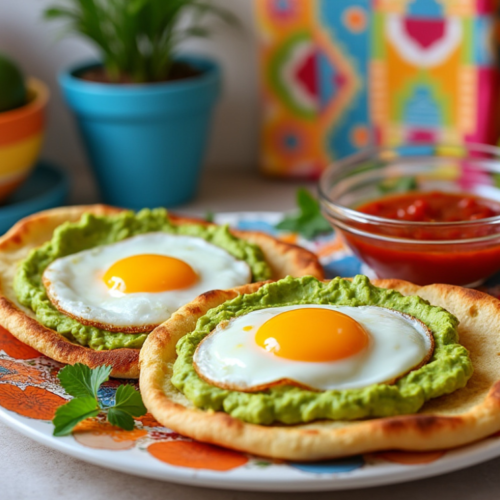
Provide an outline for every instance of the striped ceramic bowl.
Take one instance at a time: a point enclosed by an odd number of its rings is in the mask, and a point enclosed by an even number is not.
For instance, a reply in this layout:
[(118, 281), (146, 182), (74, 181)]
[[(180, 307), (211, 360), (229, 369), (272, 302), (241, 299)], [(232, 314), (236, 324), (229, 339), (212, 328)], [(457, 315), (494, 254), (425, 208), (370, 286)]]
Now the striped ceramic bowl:
[(0, 202), (4, 199), (20, 185), (27, 177), (36, 163), (42, 144), (44, 132), (45, 118), (45, 112), (49, 96), (49, 92), (46, 86), (39, 80), (32, 78), (28, 82), (28, 103), (20, 108), (0, 113)]

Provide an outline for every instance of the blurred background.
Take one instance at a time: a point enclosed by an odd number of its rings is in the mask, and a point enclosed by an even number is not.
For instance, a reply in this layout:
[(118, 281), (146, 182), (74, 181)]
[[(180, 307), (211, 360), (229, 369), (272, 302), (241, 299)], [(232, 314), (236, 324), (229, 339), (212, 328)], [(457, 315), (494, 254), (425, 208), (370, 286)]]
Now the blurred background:
[[(218, 25), (216, 35), (209, 40), (188, 40), (182, 46), (182, 50), (211, 55), (221, 63), (224, 73), (224, 91), (214, 117), (214, 121), (206, 163), (208, 169), (248, 171), (255, 170), (258, 158), (259, 116), (258, 70), (256, 32), (253, 15), (253, 0), (214, 0), (213, 4), (220, 4), (236, 14), (240, 20), (241, 27), (237, 32), (231, 27)], [(56, 80), (57, 72), (68, 66), (93, 57), (98, 57), (97, 49), (88, 42), (75, 36), (59, 39), (57, 28), (43, 20), (44, 8), (55, 3), (51, 0), (0, 0), (0, 51), (7, 54), (18, 62), (26, 74), (31, 74), (47, 83), (51, 91), (51, 102), (48, 112), (48, 126), (42, 156), (52, 160), (79, 175), (88, 177), (88, 163), (77, 134), (76, 126), (63, 99)]]
[[(498, 0), (210, 0), (206, 3), (224, 14), (211, 17), (175, 48), (175, 54), (194, 54), (220, 64), (221, 73), (215, 76), (209, 120), (194, 149), (200, 154), (187, 162), (199, 166), (188, 174), (196, 185), (203, 165), (202, 191), (217, 191), (217, 197), (230, 196), (232, 188), (217, 188), (222, 183), (209, 180), (240, 176), (257, 189), (268, 189), (268, 185), (256, 180), (258, 171), (269, 177), (315, 182), (327, 166), (374, 144), (393, 145), (410, 142), (478, 143), (497, 144), (499, 132)], [(51, 96), (45, 111), (44, 139), (40, 156), (74, 175), (72, 203), (92, 202), (98, 199), (89, 163), (93, 163), (103, 199), (110, 203), (136, 208), (146, 205), (183, 206), (194, 199), (187, 186), (174, 186), (184, 169), (181, 159), (187, 154), (156, 144), (157, 154), (150, 154), (154, 147), (142, 139), (153, 137), (154, 131), (117, 132), (132, 119), (125, 116), (113, 131), (104, 131), (110, 120), (104, 117), (90, 127), (89, 114), (80, 107), (96, 86), (93, 82), (82, 85), (83, 80), (73, 71), (75, 64), (102, 59), (103, 51), (83, 36), (75, 20), (68, 36), (64, 31), (71, 23), (70, 17), (56, 13), (44, 19), (44, 14), (50, 6), (79, 10), (79, 0), (0, 0), (0, 52), (16, 63), (24, 75), (37, 78), (47, 85)], [(150, 167), (150, 172), (141, 176), (157, 184), (168, 185), (184, 195), (128, 201), (110, 195), (115, 182), (122, 182), (121, 164), (125, 173)], [(148, 13), (158, 0), (92, 0), (95, 5), (120, 5)], [(174, 24), (175, 29), (190, 27), (196, 15), (189, 11), (190, 0), (184, 0), (185, 12)], [(174, 139), (173, 133), (162, 132), (172, 143), (189, 142), (194, 135), (183, 131), (185, 140)], [(136, 137), (140, 143), (132, 154), (124, 147)], [(134, 180), (130, 183), (136, 191), (153, 189)], [(113, 139), (123, 146), (124, 151), (111, 153)], [(57, 74), (64, 70), (68, 76), (65, 83), (57, 81)], [(286, 189), (284, 208), (289, 208), (291, 197)], [(274, 183), (275, 199), (279, 199), (281, 187)], [(158, 82), (145, 81), (143, 87), (153, 88)], [(123, 101), (118, 108), (134, 107), (129, 101)], [(127, 185), (115, 187), (125, 193)]]

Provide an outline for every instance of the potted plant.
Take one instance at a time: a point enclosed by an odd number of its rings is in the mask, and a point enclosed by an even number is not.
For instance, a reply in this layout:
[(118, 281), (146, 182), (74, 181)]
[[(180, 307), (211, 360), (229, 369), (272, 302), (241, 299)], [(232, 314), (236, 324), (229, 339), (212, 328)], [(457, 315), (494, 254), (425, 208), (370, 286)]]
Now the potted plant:
[(159, 206), (174, 206), (189, 201), (196, 193), (214, 106), (220, 93), (221, 73), (218, 64), (207, 58), (178, 55), (178, 44), (189, 37), (206, 37), (210, 34), (205, 23), (205, 17), (214, 16), (228, 22), (235, 21), (231, 14), (205, 0), (60, 0), (59, 4), (45, 10), (45, 18), (64, 20), (68, 32), (81, 35), (92, 41), (101, 52), (101, 60), (83, 63), (62, 72), (59, 79), (65, 98), (75, 116), (105, 202), (134, 209)]
[(45, 126), (45, 113), (49, 95), (48, 89), (44, 83), (34, 78), (26, 79), (14, 61), (4, 55), (0, 54), (0, 202), (4, 202), (28, 177), (36, 163), (42, 146)]

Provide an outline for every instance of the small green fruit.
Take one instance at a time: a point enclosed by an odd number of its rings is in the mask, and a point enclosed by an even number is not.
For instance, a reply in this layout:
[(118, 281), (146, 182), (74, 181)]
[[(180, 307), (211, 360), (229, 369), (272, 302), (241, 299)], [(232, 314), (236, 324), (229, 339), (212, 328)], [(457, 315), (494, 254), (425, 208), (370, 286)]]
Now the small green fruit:
[(25, 105), (27, 101), (27, 90), (26, 88), (23, 74), (15, 63), (4, 55), (0, 54), (0, 112), (11, 110)]

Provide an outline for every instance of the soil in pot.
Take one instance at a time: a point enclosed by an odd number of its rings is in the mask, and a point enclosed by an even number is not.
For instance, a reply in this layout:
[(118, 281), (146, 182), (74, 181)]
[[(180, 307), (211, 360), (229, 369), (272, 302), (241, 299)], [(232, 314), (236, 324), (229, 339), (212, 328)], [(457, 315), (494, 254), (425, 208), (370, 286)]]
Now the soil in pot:
[[(127, 75), (121, 75), (118, 81), (110, 79), (104, 67), (100, 66), (96, 66), (74, 75), (83, 80), (99, 83), (114, 84), (138, 84)], [(145, 82), (148, 83), (153, 83), (183, 80), (200, 76), (202, 72), (198, 69), (185, 62), (179, 61), (173, 64), (169, 73), (165, 78), (157, 80), (154, 82)]]

